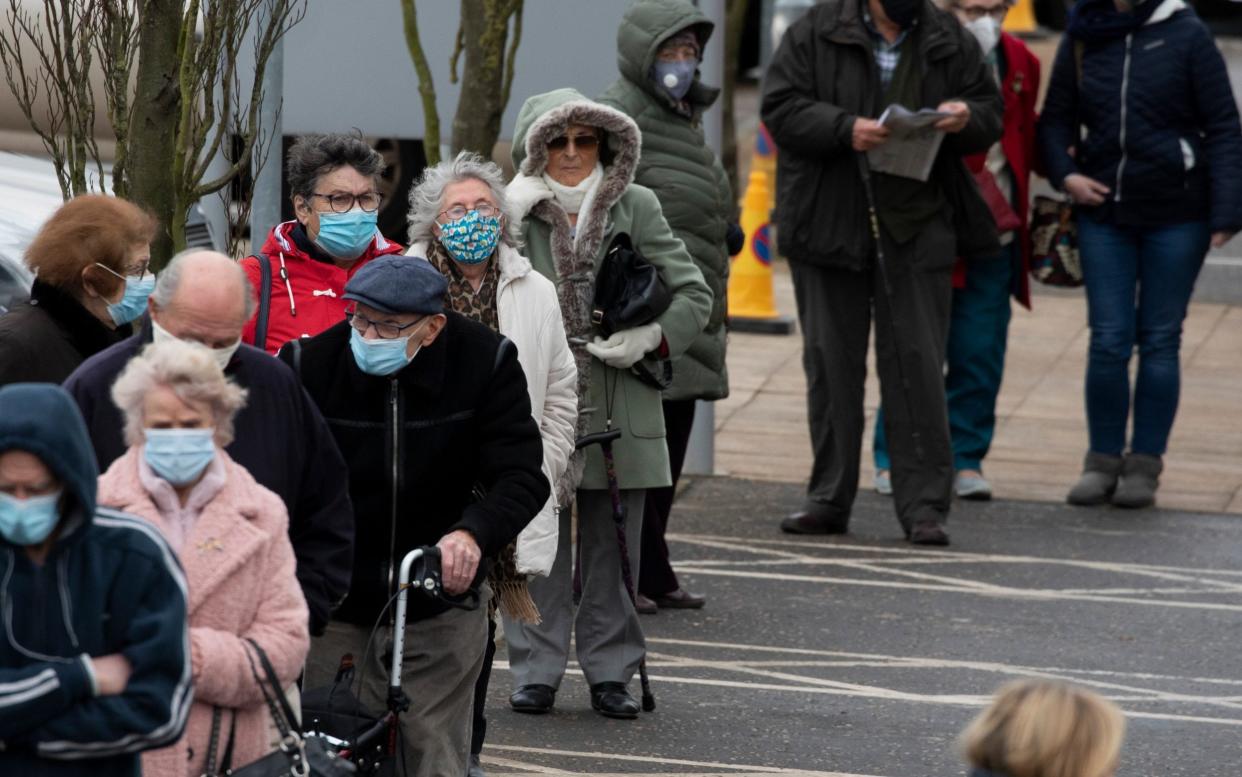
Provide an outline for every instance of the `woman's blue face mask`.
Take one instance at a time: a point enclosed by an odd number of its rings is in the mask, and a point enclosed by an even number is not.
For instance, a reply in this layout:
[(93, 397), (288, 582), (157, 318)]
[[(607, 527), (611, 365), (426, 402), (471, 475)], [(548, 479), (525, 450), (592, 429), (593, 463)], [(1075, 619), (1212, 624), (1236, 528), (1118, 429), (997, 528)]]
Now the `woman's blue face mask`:
[(38, 545), (46, 540), (59, 521), (61, 490), (53, 493), (21, 499), (0, 491), (0, 536), (15, 545), (24, 546)]
[(324, 251), (335, 258), (343, 260), (354, 260), (360, 257), (370, 245), (377, 231), (377, 211), (366, 212), (359, 207), (345, 213), (319, 212), (319, 231), (313, 242)]
[(105, 265), (96, 262), (96, 266), (118, 277), (122, 277), (125, 282), (125, 288), (121, 301), (107, 304), (107, 312), (117, 326), (121, 326), (137, 319), (142, 316), (147, 307), (147, 301), (154, 289), (156, 284), (155, 274), (147, 272), (140, 276), (121, 276)]

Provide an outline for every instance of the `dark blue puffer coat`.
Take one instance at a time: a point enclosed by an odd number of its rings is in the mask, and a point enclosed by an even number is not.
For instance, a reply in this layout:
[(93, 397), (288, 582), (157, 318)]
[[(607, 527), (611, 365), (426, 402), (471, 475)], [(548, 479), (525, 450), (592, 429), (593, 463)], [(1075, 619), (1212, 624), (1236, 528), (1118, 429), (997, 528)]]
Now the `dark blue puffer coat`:
[(1040, 148), (1050, 180), (1060, 188), (1066, 176), (1078, 171), (1111, 187), (1110, 201), (1091, 210), (1094, 217), (1118, 224), (1157, 225), (1209, 219), (1212, 231), (1236, 232), (1242, 227), (1242, 129), (1224, 60), (1207, 28), (1183, 0), (1147, 0), (1132, 15), (1114, 12), (1112, 0), (1079, 0), (1072, 13), (1069, 31), (1057, 53), (1038, 132)]

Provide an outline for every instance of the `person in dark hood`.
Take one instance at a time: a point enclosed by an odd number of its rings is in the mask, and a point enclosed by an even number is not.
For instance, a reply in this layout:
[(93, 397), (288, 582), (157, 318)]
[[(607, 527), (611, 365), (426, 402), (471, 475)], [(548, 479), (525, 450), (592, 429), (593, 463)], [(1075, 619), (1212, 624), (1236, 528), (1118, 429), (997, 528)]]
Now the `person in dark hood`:
[(102, 195), (83, 195), (68, 202), (47, 219), (25, 252), (25, 263), (36, 275), (29, 300), (17, 304), (0, 318), (0, 385), (19, 382), (61, 382), (87, 358), (132, 335), (131, 322), (141, 316), (156, 280), (149, 268), (150, 244), (155, 233), (156, 221), (139, 207), (120, 198)]
[[(1209, 248), (1221, 248), (1242, 226), (1242, 130), (1226, 64), (1208, 29), (1183, 0), (1082, 0), (1075, 7), (1056, 56), (1038, 131), (1040, 149), (1050, 182), (1074, 200), (1091, 335), (1084, 390), (1089, 443), (1081, 477), (1066, 496), (1070, 504), (1141, 508), (1153, 505), (1180, 393), (1180, 351), (1182, 328), (1196, 280)], [(1129, 369), (1137, 351), (1137, 373), (1132, 388)]]
[[(975, 39), (956, 19), (927, 0), (827, 0), (788, 28), (763, 83), (761, 114), (778, 147), (777, 218), (779, 249), (789, 259), (802, 334), (814, 462), (804, 507), (780, 523), (783, 531), (799, 534), (846, 533), (858, 485), (867, 350), (873, 312), (876, 325), (876, 365), (886, 417), (896, 514), (910, 542), (923, 545), (946, 545), (954, 477), (943, 373), (955, 260), (1000, 254), (996, 224), (961, 157), (984, 152), (1001, 138), (1004, 104), (993, 75)], [(945, 114), (933, 126), (945, 134), (924, 176), (882, 164), (891, 131), (879, 118), (893, 104), (912, 112), (929, 109)]]
[(48, 384), (14, 384), (0, 389), (0, 592), (5, 628), (0, 641), (0, 773), (59, 776), (138, 777), (139, 752), (169, 745), (182, 735), (192, 699), (186, 580), (171, 548), (158, 532), (138, 518), (96, 505), (98, 473), (86, 429), (71, 397), (61, 388)]
[(745, 237), (735, 222), (736, 204), (722, 164), (705, 139), (701, 115), (717, 100), (720, 90), (701, 83), (698, 68), (714, 26), (702, 12), (687, 0), (641, 0), (628, 7), (617, 33), (619, 78), (597, 99), (601, 104), (616, 108), (634, 120), (642, 134), (641, 151), (634, 181), (654, 191), (673, 234), (681, 240), (712, 292), (713, 302), (706, 328), (672, 364), (672, 383), (663, 392), (663, 411), (673, 485), (648, 489), (644, 508), (638, 610), (647, 613), (659, 608), (702, 608), (706, 598), (683, 589), (671, 566), (664, 538), (694, 419), (696, 400), (713, 401), (727, 398), (729, 389), (726, 361), (726, 296), (730, 256), (741, 248)]

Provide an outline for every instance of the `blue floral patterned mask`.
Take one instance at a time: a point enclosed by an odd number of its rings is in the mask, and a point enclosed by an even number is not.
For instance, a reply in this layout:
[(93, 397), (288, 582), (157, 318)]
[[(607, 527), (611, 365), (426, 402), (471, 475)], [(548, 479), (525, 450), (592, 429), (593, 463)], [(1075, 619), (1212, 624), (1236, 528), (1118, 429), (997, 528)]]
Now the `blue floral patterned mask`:
[(471, 210), (461, 218), (441, 226), (440, 242), (454, 260), (462, 264), (477, 264), (485, 261), (492, 256), (498, 242), (500, 233), (500, 216), (482, 218), (476, 210)]

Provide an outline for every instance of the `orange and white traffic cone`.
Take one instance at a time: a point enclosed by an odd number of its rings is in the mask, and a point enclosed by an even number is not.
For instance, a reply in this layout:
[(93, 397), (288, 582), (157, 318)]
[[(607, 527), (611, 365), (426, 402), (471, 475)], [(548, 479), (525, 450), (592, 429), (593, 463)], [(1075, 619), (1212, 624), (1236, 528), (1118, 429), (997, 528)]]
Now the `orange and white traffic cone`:
[(779, 314), (775, 306), (771, 260), (774, 252), (770, 236), (769, 220), (771, 195), (764, 172), (759, 169), (752, 169), (743, 203), (740, 226), (746, 235), (746, 242), (742, 251), (732, 260), (728, 285), (728, 326), (735, 331), (769, 334), (790, 334), (793, 330), (792, 320)]

